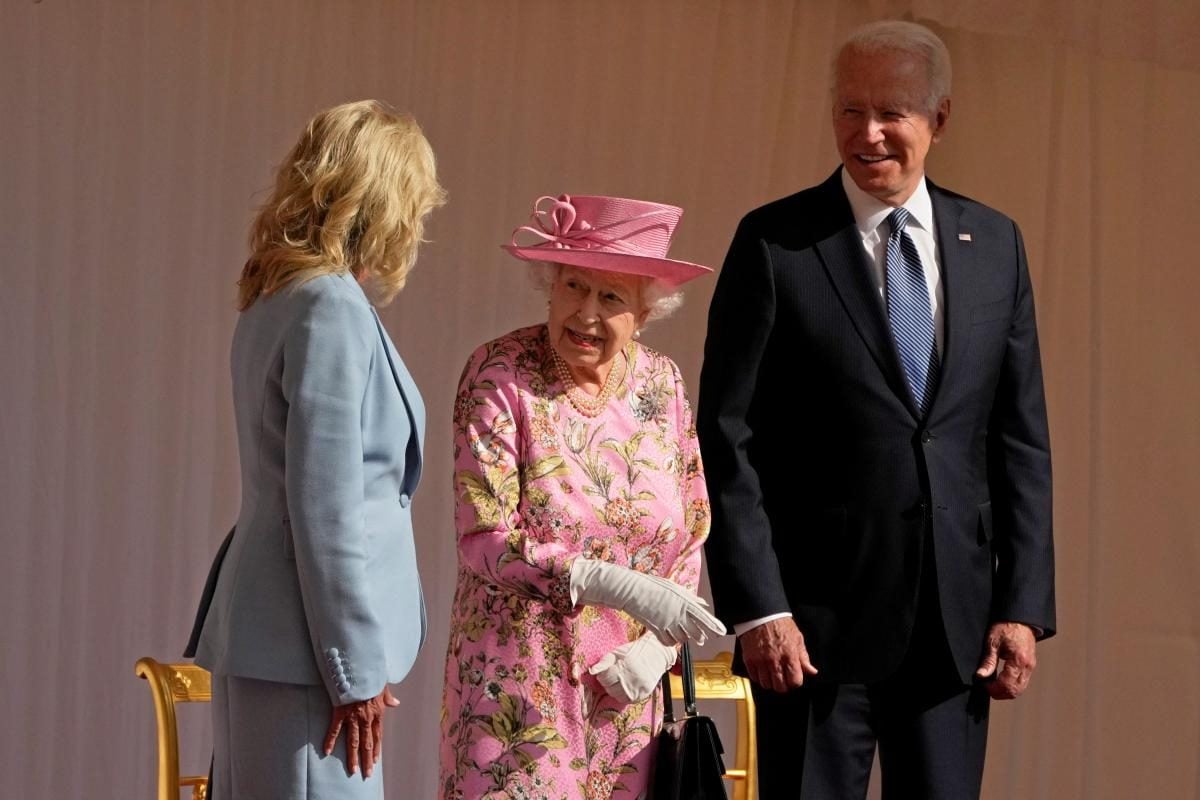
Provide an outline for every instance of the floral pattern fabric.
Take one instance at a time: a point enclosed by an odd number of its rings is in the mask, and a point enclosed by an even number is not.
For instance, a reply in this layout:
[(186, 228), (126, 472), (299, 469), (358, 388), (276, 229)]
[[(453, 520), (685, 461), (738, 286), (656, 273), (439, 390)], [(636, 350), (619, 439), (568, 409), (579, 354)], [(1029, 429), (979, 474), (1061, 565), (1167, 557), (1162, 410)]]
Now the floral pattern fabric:
[(701, 546), (709, 530), (709, 507), (691, 412), (678, 369), (671, 360), (632, 341), (624, 352), (627, 371), (608, 408), (595, 418), (581, 415), (570, 403), (554, 368), (545, 324), (516, 331), (479, 347), (471, 356), (461, 379), (454, 412), (456, 518), (459, 570), (451, 617), (441, 721), (440, 796), (448, 800), (600, 800), (644, 797), (648, 787), (655, 735), (662, 721), (659, 697), (627, 706), (607, 695), (587, 670), (607, 652), (640, 636), (645, 630), (628, 615), (605, 607), (572, 605), (569, 589), (570, 564), (579, 556), (601, 559), (697, 588)]

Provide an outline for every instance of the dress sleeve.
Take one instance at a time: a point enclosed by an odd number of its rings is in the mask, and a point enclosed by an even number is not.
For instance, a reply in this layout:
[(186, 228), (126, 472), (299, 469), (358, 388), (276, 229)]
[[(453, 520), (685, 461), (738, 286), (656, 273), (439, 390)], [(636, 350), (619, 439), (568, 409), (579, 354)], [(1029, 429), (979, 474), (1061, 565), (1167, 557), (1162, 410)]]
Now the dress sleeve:
[(688, 539), (671, 569), (670, 578), (696, 592), (699, 583), (702, 547), (709, 534), (711, 518), (709, 500), (695, 424), (685, 385), (677, 366), (672, 364), (675, 380), (676, 417), (679, 444), (681, 477), (681, 495), (685, 528)]
[(566, 614), (574, 609), (569, 590), (570, 570), (576, 553), (557, 543), (538, 542), (523, 525), (519, 510), (522, 491), (540, 481), (562, 475), (566, 468), (561, 456), (549, 456), (525, 464), (523, 441), (528, 434), (518, 400), (518, 380), (510, 359), (493, 344), (481, 348), (470, 358), (460, 381), (454, 414), (455, 516), (460, 567), (503, 590), (549, 603)]

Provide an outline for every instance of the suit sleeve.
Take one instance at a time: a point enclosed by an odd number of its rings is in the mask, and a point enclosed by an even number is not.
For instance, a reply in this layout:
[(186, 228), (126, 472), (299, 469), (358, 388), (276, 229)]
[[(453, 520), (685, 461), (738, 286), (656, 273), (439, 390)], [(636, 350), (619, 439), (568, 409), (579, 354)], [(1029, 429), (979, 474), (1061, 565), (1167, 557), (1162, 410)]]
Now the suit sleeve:
[(387, 679), (382, 624), (373, 611), (366, 594), (368, 557), (364, 513), (364, 451), (361, 414), (377, 336), (369, 307), (334, 291), (319, 294), (285, 334), (282, 391), (288, 406), (285, 441), (285, 479), (289, 520), (303, 605), (318, 668), (335, 706), (378, 696)]
[(520, 439), (525, 421), (519, 417), (512, 372), (502, 363), (490, 358), (486, 345), (471, 357), (462, 375), (457, 396), (454, 431), (455, 474), (455, 516), (460, 566), (490, 583), (518, 595), (548, 602), (565, 614), (575, 609), (569, 590), (570, 568), (576, 553), (555, 542), (543, 542), (530, 535), (521, 518), (519, 503), (522, 486), (536, 488), (536, 480), (554, 477), (563, 465), (549, 458), (523, 466)]
[(771, 526), (764, 507), (758, 467), (751, 458), (751, 444), (756, 436), (770, 436), (772, 432), (754, 429), (752, 413), (765, 354), (775, 321), (775, 291), (769, 252), (749, 221), (744, 219), (734, 238), (720, 274), (710, 308), (701, 377), (697, 425), (712, 509), (712, 528), (705, 550), (716, 611), (726, 626), (790, 610), (779, 566), (773, 547)]
[(1014, 224), (1018, 284), (1013, 317), (989, 423), (989, 478), (997, 565), (993, 593), (992, 620), (1021, 622), (1041, 629), (1043, 639), (1055, 633), (1054, 559), (1052, 535), (1052, 501), (1050, 449), (1042, 371), (1031, 284), (1022, 237)]

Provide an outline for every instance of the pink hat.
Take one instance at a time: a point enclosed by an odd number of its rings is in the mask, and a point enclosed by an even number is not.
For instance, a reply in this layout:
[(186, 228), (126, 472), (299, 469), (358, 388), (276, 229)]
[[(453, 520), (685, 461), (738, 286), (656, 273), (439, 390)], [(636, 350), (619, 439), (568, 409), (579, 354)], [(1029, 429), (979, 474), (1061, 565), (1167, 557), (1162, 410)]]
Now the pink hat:
[[(673, 286), (711, 272), (711, 268), (665, 257), (675, 228), (682, 214), (682, 209), (669, 205), (623, 198), (600, 196), (572, 196), (564, 194), (557, 199), (544, 195), (535, 202), (530, 224), (515, 228), (510, 244), (501, 246), (516, 257), (524, 260), (547, 261), (593, 269), (651, 277)], [(527, 245), (519, 245), (516, 240), (522, 232), (541, 240)]]

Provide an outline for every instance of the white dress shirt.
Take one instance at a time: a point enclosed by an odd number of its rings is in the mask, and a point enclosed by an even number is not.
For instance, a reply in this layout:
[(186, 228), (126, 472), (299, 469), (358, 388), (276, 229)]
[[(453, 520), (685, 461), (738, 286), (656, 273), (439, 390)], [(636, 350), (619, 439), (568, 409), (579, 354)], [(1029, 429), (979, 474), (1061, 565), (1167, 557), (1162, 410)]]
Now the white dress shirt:
[[(943, 355), (944, 325), (944, 296), (940, 270), (932, 205), (926, 181), (923, 176), (915, 191), (902, 205), (911, 215), (905, 229), (913, 241), (920, 257), (929, 293), (936, 345), (939, 355)], [(846, 170), (841, 170), (841, 182), (855, 218), (855, 223), (868, 259), (870, 279), (886, 309), (885, 276), (887, 241), (891, 232), (885, 221), (894, 208), (861, 190), (849, 176)], [(790, 612), (780, 612), (733, 625), (734, 634), (738, 636), (769, 621), (793, 616)]]
[[(944, 298), (932, 205), (926, 181), (923, 176), (915, 191), (902, 205), (911, 215), (905, 229), (913, 241), (920, 257), (926, 280), (934, 326), (935, 340), (939, 355), (943, 354), (944, 328)], [(842, 185), (851, 206), (859, 234), (868, 257), (871, 280), (881, 299), (885, 300), (885, 263), (888, 238), (891, 232), (885, 221), (894, 208), (861, 190), (843, 169), (841, 173)]]

